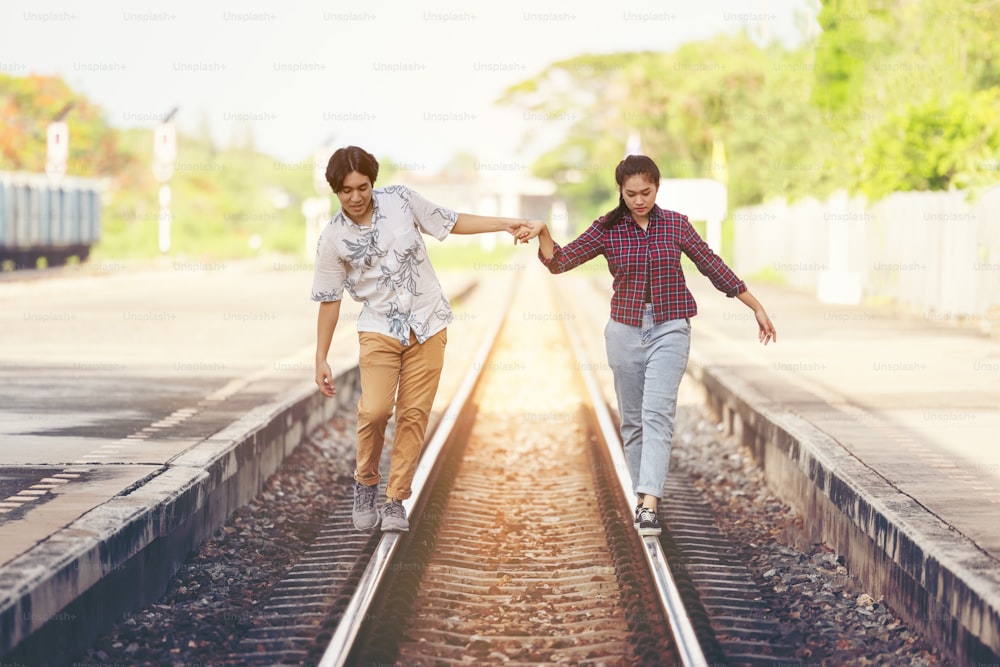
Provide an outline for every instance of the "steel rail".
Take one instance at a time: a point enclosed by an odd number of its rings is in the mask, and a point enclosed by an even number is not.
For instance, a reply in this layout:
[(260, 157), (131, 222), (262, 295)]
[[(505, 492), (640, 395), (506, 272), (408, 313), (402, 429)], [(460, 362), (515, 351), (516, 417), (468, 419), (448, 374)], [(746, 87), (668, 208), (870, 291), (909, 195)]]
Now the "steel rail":
[[(645, 558), (656, 586), (658, 599), (669, 622), (681, 663), (686, 667), (708, 667), (708, 663), (687, 612), (659, 540), (653, 536), (641, 536)], [(630, 475), (621, 445), (620, 436), (592, 371), (586, 363), (577, 363), (578, 367), (591, 399), (596, 418), (627, 506), (631, 507), (635, 495)], [(583, 346), (577, 333), (572, 327), (564, 326), (576, 358), (582, 362), (586, 359)]]
[[(519, 279), (516, 274), (509, 287), (507, 298), (483, 339), (463, 380), (438, 424), (419, 461), (411, 487), (413, 492), (412, 497), (402, 502), (409, 515), (413, 507), (419, 504), (433, 470), (459, 416), (464, 410), (477, 383), (508, 312)], [(351, 598), (323, 655), (318, 663), (318, 667), (342, 667), (346, 664), (361, 627), (382, 582), (389, 570), (390, 563), (400, 541), (400, 533), (385, 532), (380, 540)]]

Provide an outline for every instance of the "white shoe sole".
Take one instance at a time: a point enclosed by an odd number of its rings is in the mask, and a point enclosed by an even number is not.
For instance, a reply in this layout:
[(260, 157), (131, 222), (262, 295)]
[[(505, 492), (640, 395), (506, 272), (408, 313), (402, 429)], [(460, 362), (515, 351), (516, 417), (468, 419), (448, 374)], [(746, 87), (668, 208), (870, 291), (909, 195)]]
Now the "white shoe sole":
[(369, 532), (373, 530), (378, 527), (380, 522), (380, 518), (378, 514), (376, 514), (376, 518), (371, 524), (370, 526), (365, 527), (361, 525), (352, 517), (352, 521), (355, 529), (359, 531), (365, 532)]
[(382, 532), (408, 532), (408, 526), (404, 527), (396, 526), (387, 526), (383, 523), (381, 528)]
[(408, 532), (409, 528), (408, 518), (405, 516), (401, 518), (397, 517), (383, 515), (383, 510), (379, 510), (379, 517), (381, 521), (381, 528), (383, 532)]

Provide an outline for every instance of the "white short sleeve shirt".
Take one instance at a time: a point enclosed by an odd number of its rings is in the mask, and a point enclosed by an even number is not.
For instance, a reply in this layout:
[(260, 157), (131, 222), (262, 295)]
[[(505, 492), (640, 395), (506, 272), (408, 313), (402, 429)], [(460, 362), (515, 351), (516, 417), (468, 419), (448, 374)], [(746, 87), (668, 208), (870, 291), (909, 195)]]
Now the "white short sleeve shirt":
[(358, 331), (374, 332), (393, 337), (408, 345), (411, 330), (420, 344), (449, 325), (453, 319), (450, 305), (428, 258), (422, 233), (443, 241), (455, 225), (459, 213), (436, 205), (405, 186), (395, 185), (373, 190), (373, 213), (371, 226), (359, 226), (339, 210), (322, 231), (318, 243), (311, 298), (317, 302), (341, 301), (345, 290), (357, 301), (363, 304), (357, 327)]

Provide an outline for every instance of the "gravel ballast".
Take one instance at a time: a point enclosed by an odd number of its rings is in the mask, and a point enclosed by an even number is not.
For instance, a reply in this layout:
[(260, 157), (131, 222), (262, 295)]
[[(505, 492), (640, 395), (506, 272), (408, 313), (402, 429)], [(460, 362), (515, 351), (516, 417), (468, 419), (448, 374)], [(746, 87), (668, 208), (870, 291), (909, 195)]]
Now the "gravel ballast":
[[(297, 559), (320, 528), (334, 500), (351, 491), (355, 420), (353, 414), (340, 415), (298, 448), (254, 501), (240, 510), (180, 568), (162, 600), (119, 621), (77, 660), (81, 664), (168, 665), (235, 664), (227, 657), (238, 651), (240, 639), (255, 625), (267, 623), (260, 614), (271, 587)], [(720, 530), (734, 541), (733, 548), (750, 570), (773, 617), (779, 619), (783, 640), (796, 646), (796, 657), (803, 664), (832, 665), (897, 665), (934, 666), (951, 664), (904, 625), (894, 612), (864, 590), (836, 554), (822, 544), (802, 544), (802, 518), (773, 495), (750, 457), (691, 398), (692, 390), (683, 386), (671, 466), (690, 475), (712, 509)]]
[(732, 540), (738, 559), (745, 563), (760, 588), (762, 601), (772, 610), (772, 617), (778, 619), (784, 641), (797, 647), (795, 656), (805, 664), (832, 665), (893, 665), (923, 667), (950, 665), (949, 661), (908, 628), (893, 610), (864, 590), (861, 583), (853, 577), (845, 561), (824, 544), (808, 543), (804, 537), (803, 518), (769, 491), (762, 471), (755, 465), (751, 453), (740, 446), (734, 437), (724, 437), (721, 425), (710, 418), (702, 406), (685, 399), (685, 391), (693, 393), (691, 386), (684, 384), (682, 390), (671, 466), (688, 474), (711, 507), (720, 531)]

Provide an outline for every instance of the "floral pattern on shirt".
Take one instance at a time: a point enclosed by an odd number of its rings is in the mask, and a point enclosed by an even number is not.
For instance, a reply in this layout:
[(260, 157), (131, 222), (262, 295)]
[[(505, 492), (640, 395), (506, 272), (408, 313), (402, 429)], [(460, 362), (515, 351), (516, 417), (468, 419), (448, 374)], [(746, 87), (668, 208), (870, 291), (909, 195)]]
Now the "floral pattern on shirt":
[(366, 267), (370, 268), (374, 265), (376, 261), (384, 257), (387, 251), (379, 247), (379, 229), (373, 225), (367, 232), (362, 234), (360, 238), (355, 240), (345, 239), (344, 244), (348, 251), (348, 258), (353, 262), (360, 262)]
[(434, 204), (406, 186), (395, 185), (373, 191), (374, 206), (371, 226), (358, 226), (340, 211), (325, 226), (318, 243), (312, 293), (313, 301), (336, 301), (342, 299), (344, 290), (364, 306), (358, 321), (358, 331), (376, 332), (399, 339), (404, 345), (409, 343), (411, 331), (420, 343), (449, 325), (453, 318), (451, 308), (428, 258), (423, 233), (442, 240), (450, 233), (458, 217), (457, 212)]

